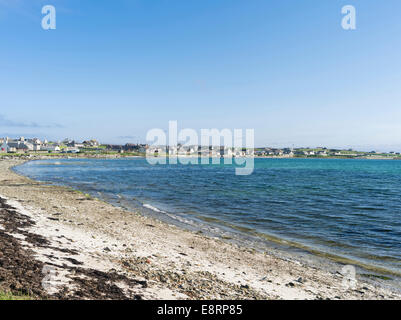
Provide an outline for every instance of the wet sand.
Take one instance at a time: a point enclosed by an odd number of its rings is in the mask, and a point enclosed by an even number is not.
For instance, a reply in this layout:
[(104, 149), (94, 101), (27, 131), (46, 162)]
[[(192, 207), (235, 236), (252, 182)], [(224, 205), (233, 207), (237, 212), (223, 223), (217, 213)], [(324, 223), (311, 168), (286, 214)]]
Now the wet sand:
[(24, 160), (6, 159), (0, 161), (0, 290), (27, 293), (36, 298), (75, 299), (401, 299), (400, 293), (357, 276), (356, 288), (343, 286), (342, 265), (338, 264), (338, 270), (321, 268), (293, 259), (284, 258), (265, 252), (261, 252), (185, 230), (145, 216), (116, 207), (102, 201), (90, 198), (77, 191), (64, 187), (48, 186), (18, 175), (9, 169), (14, 166), (22, 164)]

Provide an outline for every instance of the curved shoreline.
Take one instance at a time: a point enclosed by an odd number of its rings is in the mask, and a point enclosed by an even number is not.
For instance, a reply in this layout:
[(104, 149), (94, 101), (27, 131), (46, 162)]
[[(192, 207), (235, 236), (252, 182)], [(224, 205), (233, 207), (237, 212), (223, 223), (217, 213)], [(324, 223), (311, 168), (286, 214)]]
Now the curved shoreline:
[[(96, 233), (95, 238), (110, 235), (118, 246), (118, 254), (112, 258), (116, 270), (124, 269), (124, 261), (142, 275), (152, 273), (156, 270), (169, 278), (167, 282), (163, 282), (156, 275), (155, 285), (158, 289), (144, 297), (160, 299), (160, 292), (174, 292), (177, 298), (187, 299), (196, 297), (223, 299), (227, 298), (268, 299), (315, 299), (320, 298), (363, 299), (400, 298), (394, 291), (382, 288), (376, 284), (359, 279), (359, 290), (344, 290), (342, 284), (341, 267), (336, 273), (303, 264), (298, 261), (280, 258), (267, 253), (262, 253), (180, 229), (162, 222), (114, 207), (105, 202), (82, 199), (82, 195), (65, 187), (47, 186), (10, 171), (10, 167), (21, 164), (21, 160), (0, 161), (0, 194), (15, 198), (20, 203), (27, 203), (30, 210), (38, 210), (38, 217), (46, 216), (50, 218), (59, 213), (64, 219), (57, 222), (57, 229), (62, 230), (71, 224), (85, 236)], [(206, 273), (211, 280), (219, 284), (216, 288), (198, 289), (197, 285), (190, 285), (191, 289), (176, 286), (177, 280), (171, 279), (171, 272), (183, 277), (180, 270), (186, 270), (184, 274), (191, 274), (191, 281), (199, 282), (199, 272)], [(81, 250), (92, 254), (99, 242), (92, 243), (82, 242)], [(139, 267), (128, 262), (145, 258), (151, 260), (151, 264)], [(102, 265), (111, 260), (110, 253), (101, 251)], [(199, 291), (193, 294), (192, 287)], [(53, 220), (46, 220), (49, 225)], [(47, 230), (41, 230), (45, 235)]]
[[(211, 237), (217, 237), (224, 241), (240, 245), (251, 249), (255, 249), (261, 252), (274, 249), (270, 245), (275, 244), (281, 247), (276, 249), (283, 253), (289, 253), (285, 248), (291, 248), (300, 250), (314, 257), (322, 258), (331, 262), (345, 264), (353, 265), (362, 269), (362, 271), (376, 273), (371, 276), (393, 276), (401, 280), (401, 271), (398, 272), (394, 270), (388, 269), (383, 266), (369, 264), (357, 259), (344, 256), (339, 254), (326, 251), (288, 239), (274, 235), (256, 232), (257, 231), (245, 231), (239, 226), (235, 225), (216, 219), (212, 221), (208, 221), (209, 218), (205, 216), (199, 216), (198, 218), (208, 226), (215, 227), (225, 227), (229, 228), (228, 233), (232, 236), (239, 235), (239, 238), (232, 238), (223, 236), (217, 232), (208, 231), (207, 235)], [(122, 207), (133, 212), (137, 210), (142, 214), (149, 217), (157, 219), (165, 223), (174, 225), (187, 231), (201, 231), (202, 227), (197, 228), (188, 223), (179, 221), (172, 218), (164, 217), (156, 212), (150, 214), (140, 208), (140, 209), (130, 207), (130, 208)], [(84, 193), (89, 191), (62, 184), (55, 184), (48, 180), (48, 184), (72, 189)], [(121, 209), (120, 203), (114, 203), (105, 198), (100, 197), (100, 200)], [(16, 166), (12, 166), (11, 170), (16, 174), (36, 182), (35, 180), (20, 173), (15, 170)], [(22, 165), (33, 160), (28, 160), (17, 166)], [(240, 240), (250, 240), (245, 244)], [(87, 157), (80, 157), (80, 159), (92, 159)], [(293, 257), (294, 253), (290, 253), (290, 256)]]

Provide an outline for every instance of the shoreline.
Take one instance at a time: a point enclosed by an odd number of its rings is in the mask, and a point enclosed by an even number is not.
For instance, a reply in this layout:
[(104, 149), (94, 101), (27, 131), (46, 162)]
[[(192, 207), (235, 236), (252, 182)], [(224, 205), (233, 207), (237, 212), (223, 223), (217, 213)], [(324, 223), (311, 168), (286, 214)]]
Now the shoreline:
[[(392, 285), (401, 292), (401, 271), (388, 268), (383, 265), (375, 265), (341, 253), (332, 252), (290, 239), (272, 234), (262, 233), (223, 221), (218, 219), (200, 215), (196, 217), (172, 217), (175, 213), (169, 214), (148, 204), (142, 204), (142, 206), (136, 206), (130, 205), (124, 197), (118, 196), (118, 200), (108, 199), (76, 186), (71, 186), (44, 181), (42, 182), (48, 185), (69, 188), (100, 200), (119, 208), (133, 212), (138, 212), (143, 215), (163, 222), (191, 232), (200, 233), (210, 238), (216, 238), (243, 247), (261, 252), (267, 251), (276, 256), (290, 259), (294, 258), (299, 261), (306, 262), (327, 269), (335, 270), (339, 264), (348, 265), (352, 265), (359, 269), (359, 273), (378, 279), (382, 278), (391, 279)], [(18, 175), (32, 179), (15, 170), (16, 166), (10, 169)], [(41, 160), (48, 160), (48, 158), (42, 159), (27, 160), (26, 162)], [(82, 159), (92, 159), (87, 157), (74, 157)], [(144, 158), (136, 156), (131, 158)], [(117, 159), (123, 159), (128, 157), (122, 157)], [(59, 156), (58, 159), (65, 159)], [(53, 157), (49, 160), (55, 160)], [(108, 157), (104, 160), (110, 160)]]
[[(135, 296), (145, 299), (321, 299), (399, 299), (401, 295), (376, 283), (358, 278), (357, 288), (345, 290), (342, 285), (341, 265), (336, 273), (304, 264), (298, 260), (284, 259), (267, 253), (263, 253), (181, 229), (173, 225), (131, 212), (101, 201), (87, 198), (83, 199), (81, 194), (66, 187), (48, 186), (17, 174), (10, 169), (24, 162), (24, 160), (0, 160), (0, 197), (8, 197), (8, 203), (30, 216), (36, 225), (32, 229), (67, 250), (74, 250), (78, 253), (75, 258), (62, 256), (56, 252), (49, 255), (49, 250), (34, 248), (37, 257), (45, 264), (54, 264), (62, 259), (82, 263), (80, 269), (99, 270), (107, 274), (112, 270), (119, 275), (122, 288), (128, 298)], [(57, 280), (67, 288), (64, 298), (74, 298), (74, 289), (67, 282), (75, 278), (70, 273), (77, 266), (73, 263), (59, 269), (65, 278)], [(134, 290), (127, 288), (130, 281), (137, 283), (146, 281), (146, 288), (134, 285)], [(61, 240), (61, 236), (72, 240), (72, 242)], [(95, 278), (92, 282), (101, 281)]]

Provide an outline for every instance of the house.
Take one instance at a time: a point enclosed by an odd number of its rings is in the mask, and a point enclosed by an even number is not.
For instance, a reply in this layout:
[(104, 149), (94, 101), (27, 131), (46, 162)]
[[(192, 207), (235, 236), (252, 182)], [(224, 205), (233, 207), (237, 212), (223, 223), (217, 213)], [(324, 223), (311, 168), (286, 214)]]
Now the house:
[(152, 156), (156, 157), (162, 154), (163, 153), (165, 153), (165, 149), (164, 149), (160, 147), (153, 146), (149, 148), (148, 148), (146, 152), (147, 156)]
[(88, 147), (98, 147), (99, 145), (99, 144), (96, 140), (92, 139), (93, 140), (85, 141), (83, 142), (83, 146)]
[(144, 146), (140, 146), (138, 150), (139, 153), (146, 153), (147, 148)]
[(119, 145), (106, 145), (106, 149), (109, 150), (116, 151), (120, 152), (120, 150), (123, 150), (123, 146)]
[(65, 143), (67, 147), (74, 148), (78, 145), (77, 144), (75, 141), (70, 141), (66, 143)]
[(37, 138), (32, 138), (34, 139), (27, 139), (26, 141), (34, 145), (36, 144), (37, 145), (42, 145), (42, 141), (41, 140)]
[(44, 145), (46, 146), (42, 146), (41, 145), (40, 150), (44, 151), (53, 152), (59, 152), (61, 150), (59, 146), (57, 145)]
[(43, 144), (41, 140), (37, 138), (32, 138), (34, 139), (24, 139), (25, 141), (25, 143), (29, 143), (33, 147), (28, 149), (30, 150), (35, 151), (40, 151)]
[(20, 139), (16, 140), (11, 140), (7, 138), (6, 139), (3, 144), (7, 144), (7, 148), (3, 148), (8, 150), (8, 152), (23, 152), (32, 151), (34, 148), (33, 144), (30, 143), (26, 141), (25, 140), (22, 136)]
[(304, 154), (304, 152), (300, 150), (296, 150), (293, 152), (295, 156), (303, 156)]

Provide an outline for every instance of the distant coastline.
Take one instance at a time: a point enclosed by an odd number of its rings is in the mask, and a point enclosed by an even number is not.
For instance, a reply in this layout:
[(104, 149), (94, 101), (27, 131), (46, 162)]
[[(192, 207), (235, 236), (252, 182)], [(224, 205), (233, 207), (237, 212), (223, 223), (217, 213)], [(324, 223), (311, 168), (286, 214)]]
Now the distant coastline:
[(299, 158), (364, 159), (384, 159), (401, 160), (401, 156), (400, 152), (388, 152), (388, 153), (372, 151), (368, 152), (349, 149), (336, 149), (323, 147), (311, 148), (293, 148), (285, 147), (281, 148), (263, 147), (258, 147), (250, 149), (244, 148), (235, 148), (211, 145), (207, 147), (197, 145), (189, 146), (184, 146), (180, 144), (176, 146), (156, 146), (145, 144), (135, 143), (127, 143), (123, 145), (103, 144), (94, 139), (78, 142), (74, 140), (68, 139), (61, 141), (48, 141), (47, 139), (41, 140), (37, 138), (28, 138), (22, 137), (15, 139), (6, 138), (0, 138), (0, 157), (9, 156), (57, 156), (68, 157), (80, 155), (86, 157), (125, 157), (129, 156), (170, 157), (184, 157), (239, 158), (243, 157), (266, 158)]

